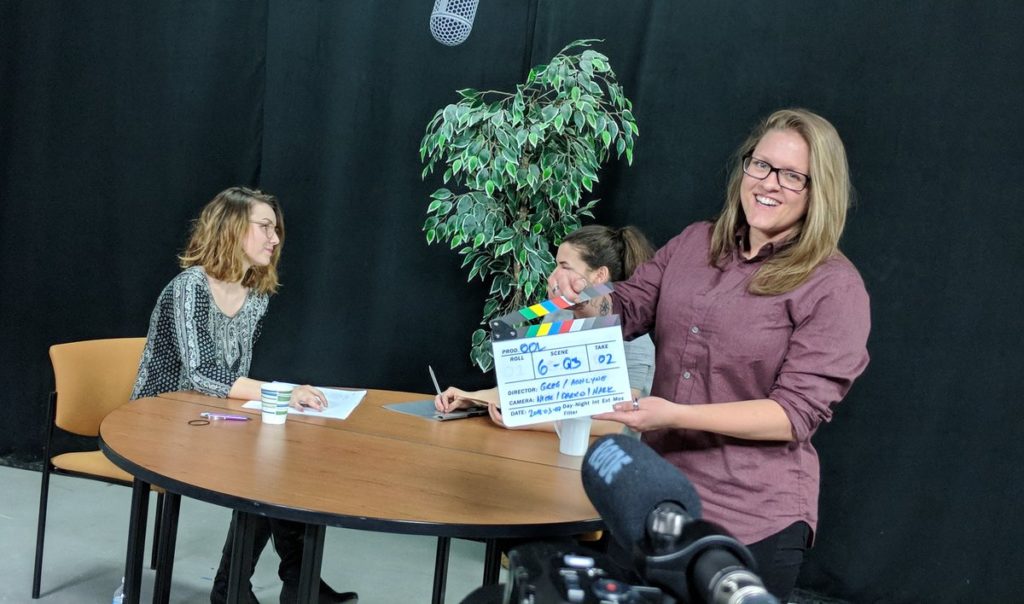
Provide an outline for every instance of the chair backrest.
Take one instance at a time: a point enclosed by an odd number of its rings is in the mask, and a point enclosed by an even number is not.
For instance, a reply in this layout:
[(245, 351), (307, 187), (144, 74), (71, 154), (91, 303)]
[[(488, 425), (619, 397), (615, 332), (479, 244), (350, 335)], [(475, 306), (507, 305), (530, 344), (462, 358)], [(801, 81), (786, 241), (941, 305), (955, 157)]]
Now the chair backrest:
[(85, 436), (98, 436), (100, 424), (106, 415), (128, 401), (133, 388), (146, 338), (119, 338), (82, 341), (50, 346), (50, 356), (55, 378), (55, 388), (57, 395), (55, 425), (63, 430)]

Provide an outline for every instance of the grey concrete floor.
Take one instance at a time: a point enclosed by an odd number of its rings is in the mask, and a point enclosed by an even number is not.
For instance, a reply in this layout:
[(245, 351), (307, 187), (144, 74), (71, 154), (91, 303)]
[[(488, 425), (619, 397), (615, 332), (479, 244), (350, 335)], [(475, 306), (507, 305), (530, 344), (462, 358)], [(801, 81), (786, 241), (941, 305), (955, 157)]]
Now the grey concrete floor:
[[(130, 488), (56, 475), (51, 481), (41, 593), (40, 600), (31, 600), (32, 571), (41, 473), (0, 465), (0, 603), (41, 603), (85, 604), (109, 602), (122, 577), (126, 549)], [(430, 601), (436, 540), (430, 537), (398, 535), (333, 528), (327, 528), (322, 577), (338, 591), (359, 591), (361, 604), (425, 603)], [(229, 510), (182, 497), (171, 597), (173, 603), (206, 603), (230, 518)], [(481, 584), (484, 548), (481, 543), (453, 539), (450, 557), (446, 602), (457, 603)], [(276, 575), (277, 557), (270, 546), (262, 556), (253, 579), (254, 591), (263, 604), (276, 604), (281, 584)], [(155, 573), (147, 568), (143, 574), (142, 602), (149, 602)], [(155, 497), (151, 497), (150, 523), (154, 515)]]

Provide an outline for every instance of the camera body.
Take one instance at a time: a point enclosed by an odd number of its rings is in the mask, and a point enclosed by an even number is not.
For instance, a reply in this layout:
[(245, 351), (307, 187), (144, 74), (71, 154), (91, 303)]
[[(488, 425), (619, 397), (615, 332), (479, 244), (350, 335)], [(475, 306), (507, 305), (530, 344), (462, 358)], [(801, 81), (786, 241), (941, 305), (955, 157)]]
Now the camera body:
[(544, 542), (523, 545), (509, 552), (509, 578), (502, 603), (507, 604), (590, 604), (616, 603), (639, 604), (675, 604), (676, 600), (656, 587), (643, 585), (633, 573), (623, 570), (607, 556), (569, 541)]

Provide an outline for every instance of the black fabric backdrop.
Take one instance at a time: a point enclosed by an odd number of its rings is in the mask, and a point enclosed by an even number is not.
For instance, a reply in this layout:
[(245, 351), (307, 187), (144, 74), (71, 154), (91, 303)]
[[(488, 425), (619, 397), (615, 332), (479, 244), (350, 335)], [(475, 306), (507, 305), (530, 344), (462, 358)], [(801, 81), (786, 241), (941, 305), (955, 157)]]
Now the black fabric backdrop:
[(722, 198), (727, 158), (756, 119), (781, 106), (804, 105), (832, 119), (847, 143), (858, 199), (842, 247), (861, 270), (873, 299), (872, 365), (815, 440), (822, 456), (821, 526), (800, 586), (856, 602), (1015, 601), (1020, 592), (1004, 573), (1024, 563), (1016, 545), (1024, 531), (1019, 515), (1021, 440), (1014, 387), (1024, 371), (1017, 349), (1022, 330), (1021, 225), (1024, 82), (1024, 4), (1013, 2), (700, 2), (581, 0), (482, 0), (469, 42), (451, 49), (432, 41), (427, 29), (430, 1), (64, 2), (25, 0), (0, 2), (0, 308), (2, 318), (0, 454), (21, 459), (39, 458), (45, 396), (53, 384), (46, 353), (49, 344), (91, 338), (144, 335), (155, 295), (174, 274), (189, 220), (215, 192), (233, 184), (258, 185), (282, 197), (287, 219), (282, 291), (272, 303), (252, 375), (317, 383), (429, 391), (428, 361), (446, 383), (480, 387), (493, 379), (469, 366), (467, 341), (479, 318), (486, 288), (466, 282), (457, 255), (442, 246), (427, 246), (420, 230), (429, 194), (440, 182), (419, 179), (418, 142), (433, 111), (454, 100), (457, 87), (511, 89), (530, 64), (541, 63), (573, 38), (599, 38), (634, 105), (641, 131), (633, 168), (615, 162), (602, 172), (598, 219), (611, 224), (637, 224), (660, 245), (688, 223), (714, 214)]

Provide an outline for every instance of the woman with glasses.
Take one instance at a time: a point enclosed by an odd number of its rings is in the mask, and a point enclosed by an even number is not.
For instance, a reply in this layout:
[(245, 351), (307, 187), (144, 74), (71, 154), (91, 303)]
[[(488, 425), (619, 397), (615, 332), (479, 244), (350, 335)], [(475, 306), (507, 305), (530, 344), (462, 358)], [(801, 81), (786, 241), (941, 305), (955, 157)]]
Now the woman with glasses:
[[(234, 186), (222, 192), (207, 204), (193, 223), (189, 243), (179, 259), (182, 271), (164, 288), (153, 311), (132, 399), (181, 390), (195, 390), (212, 396), (259, 400), (262, 382), (248, 377), (254, 344), (259, 335), (270, 297), (279, 287), (277, 271), (284, 236), (283, 215), (276, 197), (260, 191)], [(284, 583), (280, 602), (296, 602), (302, 555), (304, 524), (258, 516), (252, 567), (246, 570), (251, 577), (258, 557), (272, 535), (281, 560), (278, 573)], [(210, 598), (214, 604), (226, 601), (233, 529), (231, 524)], [(295, 386), (290, 404), (297, 409), (321, 410), (327, 403), (323, 393), (310, 385)], [(355, 593), (338, 594), (321, 582), (320, 602), (348, 602), (358, 600)], [(249, 601), (257, 602), (250, 585)]]
[[(716, 220), (690, 225), (596, 306), (598, 314), (619, 313), (625, 338), (651, 331), (658, 348), (652, 396), (616, 404), (616, 411), (594, 417), (620, 422), (642, 433), (642, 439), (690, 478), (702, 498), (704, 518), (720, 524), (751, 549), (768, 590), (783, 599), (791, 592), (816, 526), (820, 462), (810, 439), (820, 424), (832, 418), (833, 410), (868, 364), (869, 299), (856, 267), (838, 250), (851, 190), (844, 147), (834, 127), (820, 116), (802, 109), (780, 110), (759, 124), (737, 152), (722, 209)], [(549, 286), (579, 293), (587, 284), (569, 273), (555, 271)]]

